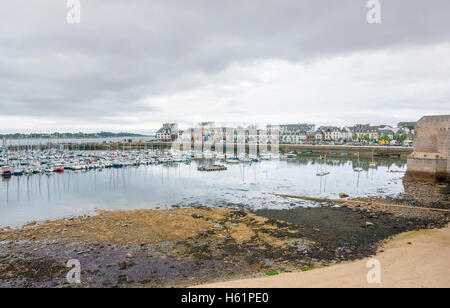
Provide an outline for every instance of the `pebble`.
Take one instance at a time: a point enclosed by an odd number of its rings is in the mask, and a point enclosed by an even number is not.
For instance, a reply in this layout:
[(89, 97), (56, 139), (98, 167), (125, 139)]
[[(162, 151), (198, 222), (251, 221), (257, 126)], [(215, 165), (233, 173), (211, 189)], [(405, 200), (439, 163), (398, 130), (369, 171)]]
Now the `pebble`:
[(119, 268), (119, 270), (124, 270), (128, 268), (128, 263), (127, 261), (123, 261), (118, 264)]

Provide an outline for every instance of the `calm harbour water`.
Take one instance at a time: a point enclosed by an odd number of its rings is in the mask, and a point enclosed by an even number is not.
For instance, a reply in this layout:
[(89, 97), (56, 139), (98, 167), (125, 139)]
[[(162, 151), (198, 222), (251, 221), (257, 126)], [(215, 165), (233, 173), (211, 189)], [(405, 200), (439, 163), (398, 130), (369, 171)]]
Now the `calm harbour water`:
[(395, 196), (403, 192), (402, 178), (406, 169), (406, 161), (379, 161), (377, 169), (367, 169), (368, 161), (360, 161), (365, 170), (359, 173), (352, 171), (356, 161), (339, 158), (329, 161), (325, 169), (331, 173), (322, 177), (316, 175), (317, 168), (324, 168), (323, 163), (311, 158), (304, 157), (287, 161), (265, 161), (253, 164), (227, 164), (228, 170), (221, 172), (197, 172), (199, 162), (195, 161), (190, 165), (183, 164), (148, 166), (80, 172), (67, 171), (63, 174), (41, 175), (14, 177), (8, 180), (4, 179), (0, 182), (0, 226), (17, 226), (32, 220), (44, 220), (90, 213), (97, 209), (105, 209), (109, 210), (201, 205), (229, 207), (244, 207), (252, 209), (268, 208), (279, 209), (295, 206), (318, 206), (314, 203), (299, 200), (283, 199), (266, 193), (279, 193), (336, 198), (342, 191), (354, 197), (370, 195)]

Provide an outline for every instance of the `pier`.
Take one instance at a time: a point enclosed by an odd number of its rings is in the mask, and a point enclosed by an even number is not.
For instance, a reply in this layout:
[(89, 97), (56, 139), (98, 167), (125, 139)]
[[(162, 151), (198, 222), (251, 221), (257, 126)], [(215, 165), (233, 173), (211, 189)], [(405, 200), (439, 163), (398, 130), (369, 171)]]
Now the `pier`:
[(223, 171), (227, 170), (227, 167), (223, 165), (213, 165), (209, 166), (204, 166), (198, 167), (197, 171), (210, 172), (219, 171)]
[(413, 148), (409, 147), (387, 146), (365, 146), (343, 145), (322, 145), (300, 144), (280, 144), (280, 149), (284, 152), (289, 152), (293, 151), (299, 153), (312, 152), (313, 154), (317, 154), (321, 155), (324, 154), (335, 153), (339, 155), (344, 153), (351, 154), (359, 153), (360, 157), (369, 158), (371, 157), (373, 152), (375, 156), (379, 157), (388, 158), (400, 158), (405, 159), (413, 152)]

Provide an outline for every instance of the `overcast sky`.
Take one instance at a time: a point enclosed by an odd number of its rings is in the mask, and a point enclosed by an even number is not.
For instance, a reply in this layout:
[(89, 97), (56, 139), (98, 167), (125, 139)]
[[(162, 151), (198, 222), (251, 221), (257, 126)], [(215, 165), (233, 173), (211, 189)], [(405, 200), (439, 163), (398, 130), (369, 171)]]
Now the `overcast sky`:
[(66, 20), (66, 0), (13, 0), (0, 3), (0, 132), (71, 131), (114, 131), (151, 132), (163, 122), (178, 122), (182, 126), (190, 126), (196, 121), (286, 123), (312, 122), (317, 124), (348, 125), (357, 123), (394, 124), (400, 121), (414, 121), (425, 115), (450, 113), (450, 0), (381, 0), (382, 24), (367, 24), (366, 0), (146, 0), (81, 0), (81, 24), (68, 24)]

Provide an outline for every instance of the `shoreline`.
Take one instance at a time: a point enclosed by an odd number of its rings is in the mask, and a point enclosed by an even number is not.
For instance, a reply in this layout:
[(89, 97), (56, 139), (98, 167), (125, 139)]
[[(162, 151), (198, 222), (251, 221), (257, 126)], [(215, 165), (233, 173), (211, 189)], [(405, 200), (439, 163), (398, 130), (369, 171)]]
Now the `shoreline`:
[[(442, 229), (424, 230), (407, 232), (397, 235), (392, 239), (386, 241), (375, 256), (361, 260), (346, 262), (305, 272), (283, 273), (277, 276), (238, 280), (222, 282), (196, 286), (196, 288), (450, 288), (450, 230), (448, 225)], [(374, 259), (381, 263), (381, 284), (367, 283), (367, 274), (370, 270), (367, 266), (367, 262)]]

